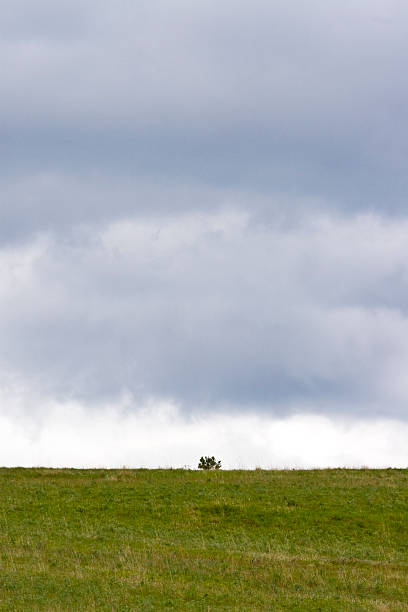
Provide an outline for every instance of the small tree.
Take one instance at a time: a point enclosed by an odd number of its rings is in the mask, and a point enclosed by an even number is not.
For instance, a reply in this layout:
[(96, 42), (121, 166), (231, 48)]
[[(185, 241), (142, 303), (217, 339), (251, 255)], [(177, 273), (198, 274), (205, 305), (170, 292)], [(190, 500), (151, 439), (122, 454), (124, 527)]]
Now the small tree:
[(201, 457), (198, 465), (198, 469), (209, 470), (217, 470), (221, 469), (221, 461), (217, 461), (214, 456), (210, 457), (208, 456), (204, 456), (206, 457)]

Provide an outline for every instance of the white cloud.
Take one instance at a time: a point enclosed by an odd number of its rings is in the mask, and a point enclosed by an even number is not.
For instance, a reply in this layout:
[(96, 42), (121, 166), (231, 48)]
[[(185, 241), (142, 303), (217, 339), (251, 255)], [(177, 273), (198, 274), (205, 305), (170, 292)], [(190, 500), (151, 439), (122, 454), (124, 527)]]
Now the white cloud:
[(204, 454), (213, 454), (222, 460), (223, 467), (229, 469), (262, 467), (266, 468), (383, 467), (406, 467), (408, 463), (407, 439), (408, 423), (385, 419), (369, 420), (334, 419), (309, 414), (282, 418), (268, 416), (219, 414), (187, 418), (171, 403), (150, 401), (143, 406), (132, 406), (129, 398), (124, 397), (119, 404), (98, 406), (92, 410), (76, 402), (57, 403), (52, 401), (42, 403), (41, 410), (31, 405), (32, 415), (20, 411), (22, 398), (11, 397), (2, 392), (0, 419), (0, 466), (93, 467), (196, 467), (199, 457)]

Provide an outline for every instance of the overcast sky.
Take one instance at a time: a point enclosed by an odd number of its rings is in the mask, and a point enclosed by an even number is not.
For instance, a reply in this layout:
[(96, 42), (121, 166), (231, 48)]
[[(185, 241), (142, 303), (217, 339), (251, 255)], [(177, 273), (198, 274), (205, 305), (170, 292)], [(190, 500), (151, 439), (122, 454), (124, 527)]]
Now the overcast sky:
[(400, 433), (408, 428), (408, 82), (405, 77), (408, 52), (408, 4), (402, 0), (298, 1), (166, 0), (0, 0), (0, 385), (3, 446), (0, 464), (95, 465), (194, 464), (196, 454), (212, 454), (211, 441), (230, 467), (264, 465), (408, 464)]

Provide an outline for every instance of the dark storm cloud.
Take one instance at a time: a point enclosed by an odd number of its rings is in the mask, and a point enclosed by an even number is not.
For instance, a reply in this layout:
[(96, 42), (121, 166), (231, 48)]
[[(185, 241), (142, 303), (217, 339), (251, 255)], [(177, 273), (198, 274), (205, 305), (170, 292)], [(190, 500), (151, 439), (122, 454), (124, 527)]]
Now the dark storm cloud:
[(135, 397), (171, 398), (188, 410), (204, 406), (286, 412), (293, 410), (404, 415), (408, 391), (404, 376), (408, 353), (406, 318), (407, 277), (406, 223), (407, 97), (405, 73), (407, 4), (397, 1), (322, 2), (255, 2), (241, 7), (235, 2), (35, 2), (2, 2), (0, 109), (0, 230), (2, 374), (58, 400), (72, 398), (90, 403), (120, 396), (125, 390)]
[[(105, 177), (153, 177), (156, 183), (187, 182), (273, 197), (284, 194), (323, 201), (324, 206), (347, 211), (376, 210), (389, 213), (404, 212), (407, 188), (406, 159), (408, 91), (404, 75), (407, 46), (404, 25), (408, 10), (402, 2), (361, 1), (354, 4), (313, 2), (307, 5), (258, 1), (241, 7), (231, 2), (166, 3), (122, 2), (120, 8), (110, 2), (52, 3), (3, 2), (2, 74), (0, 105), (2, 116), (1, 160), (3, 172), (20, 182), (22, 176), (49, 173)], [(48, 196), (39, 191), (29, 205), (33, 216), (46, 214), (52, 205), (44, 203)], [(97, 213), (85, 194), (71, 204), (73, 208)], [(136, 211), (143, 210), (143, 201), (138, 200)], [(205, 208), (204, 201), (190, 206)], [(121, 201), (110, 208), (121, 209)]]

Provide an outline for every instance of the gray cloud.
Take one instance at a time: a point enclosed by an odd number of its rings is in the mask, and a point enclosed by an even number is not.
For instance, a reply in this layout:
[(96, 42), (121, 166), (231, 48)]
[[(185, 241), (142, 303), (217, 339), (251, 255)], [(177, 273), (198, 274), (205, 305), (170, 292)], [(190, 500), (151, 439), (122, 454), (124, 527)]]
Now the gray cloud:
[(408, 282), (406, 235), (407, 225), (365, 216), (342, 220), (316, 217), (305, 226), (289, 229), (258, 229), (240, 212), (219, 212), (200, 216), (184, 214), (170, 218), (136, 219), (109, 224), (79, 243), (62, 243), (45, 238), (34, 246), (3, 250), (4, 294), (7, 298), (0, 307), (2, 344), (6, 346), (1, 365), (57, 397), (104, 401), (128, 391), (138, 398), (168, 397), (192, 411), (204, 407), (243, 407), (274, 412), (309, 409), (311, 401), (316, 411), (360, 412), (404, 416), (408, 391), (404, 374), (408, 357), (406, 306)]
[(25, 2), (5, 4), (5, 36), (2, 43), (3, 77), (0, 86), (1, 113), (3, 117), (1, 167), (18, 178), (40, 172), (151, 177), (160, 182), (178, 180), (272, 196), (281, 193), (325, 200), (325, 206), (348, 211), (377, 209), (387, 213), (404, 212), (406, 186), (406, 129), (407, 87), (403, 75), (407, 46), (404, 26), (407, 10), (405, 4), (361, 1), (348, 5), (337, 2), (328, 7), (317, 1), (307, 6), (258, 1), (245, 8), (229, 2), (171, 3), (124, 3), (120, 11), (109, 2), (60, 3), (38, 2), (35, 10)]
[(2, 3), (0, 116), (2, 126), (0, 144), (0, 267), (2, 278), (0, 310), (0, 376), (58, 400), (73, 399), (89, 404), (118, 399), (126, 391), (136, 398), (171, 398), (188, 413), (204, 407), (281, 413), (298, 411), (406, 416), (407, 304), (406, 192), (407, 92), (405, 73), (407, 6), (398, 0), (296, 4), (258, 1), (246, 6), (225, 2), (123, 2), (120, 7), (110, 2), (37, 2), (35, 7), (23, 0)]

